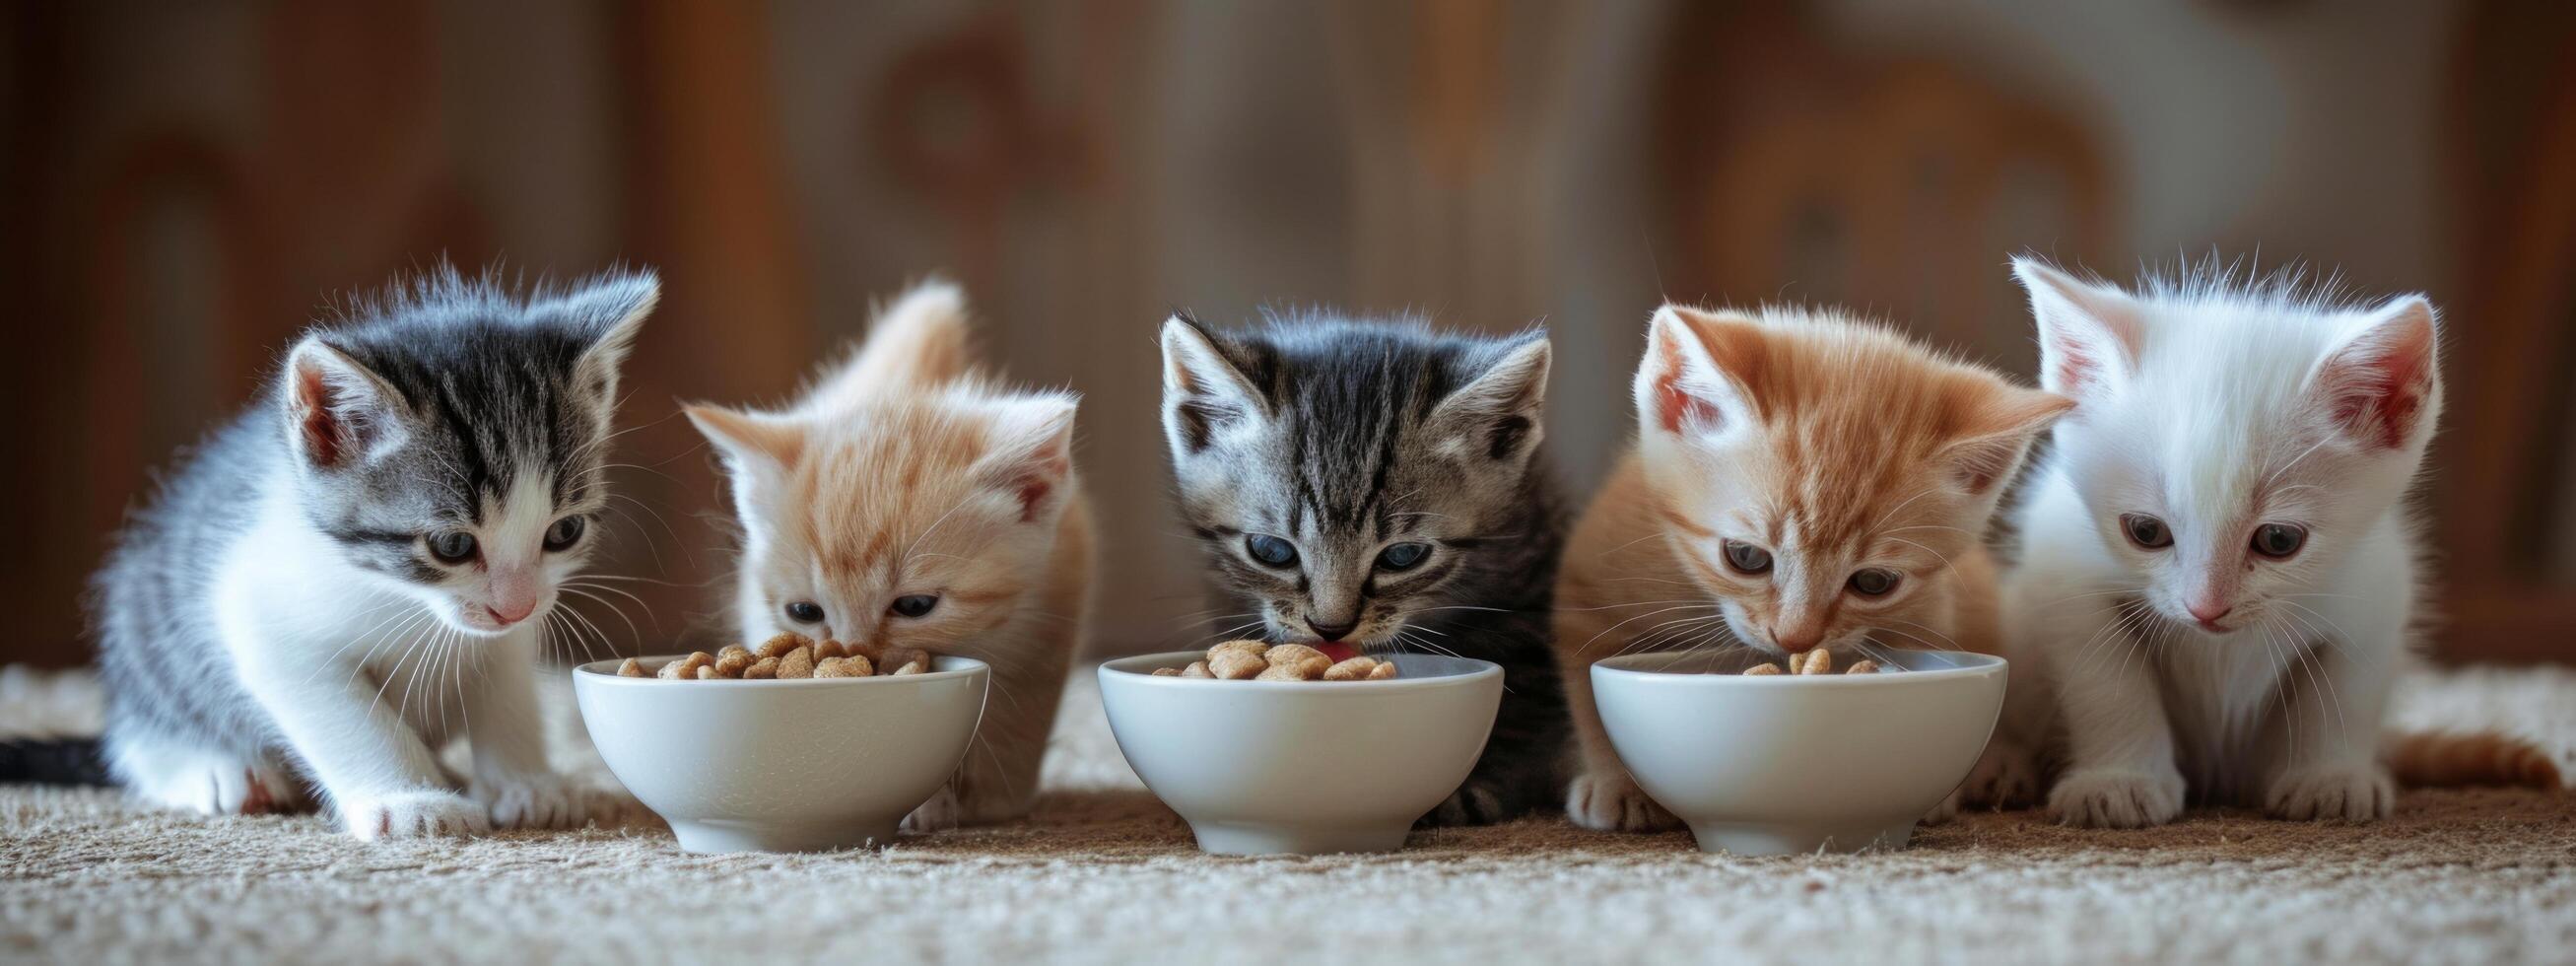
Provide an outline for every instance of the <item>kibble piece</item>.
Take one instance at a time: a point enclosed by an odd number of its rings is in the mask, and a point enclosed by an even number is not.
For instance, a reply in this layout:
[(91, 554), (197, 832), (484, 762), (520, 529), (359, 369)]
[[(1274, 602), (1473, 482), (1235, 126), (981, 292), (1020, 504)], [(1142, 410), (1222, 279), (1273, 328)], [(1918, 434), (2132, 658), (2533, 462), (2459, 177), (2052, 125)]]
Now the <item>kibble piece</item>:
[(685, 680), (697, 678), (697, 668), (713, 664), (713, 656), (703, 652), (693, 652), (692, 654), (664, 665), (659, 674), (662, 679)]
[(813, 678), (837, 678), (870, 676), (861, 670), (865, 665), (853, 665), (848, 658), (841, 657), (827, 657), (817, 663), (812, 672)]
[(803, 679), (811, 677), (815, 666), (810, 648), (803, 646), (798, 646), (788, 650), (779, 660), (775, 675), (779, 679)]
[(887, 673), (888, 676), (901, 676), (928, 673), (931, 669), (927, 655), (923, 655), (914, 659), (906, 661)]
[(1180, 672), (1178, 676), (1186, 678), (1213, 679), (1215, 675), (1207, 662), (1202, 660), (1194, 662)]
[(1329, 681), (1350, 681), (1363, 680), (1380, 664), (1375, 658), (1363, 655), (1353, 657), (1332, 665), (1324, 672), (1323, 679)]
[(845, 656), (865, 657), (873, 667), (884, 667), (883, 649), (866, 642), (843, 642)]
[(1221, 652), (1241, 652), (1257, 658), (1265, 658), (1270, 646), (1264, 642), (1246, 639), (1239, 639), (1222, 642), (1211, 647), (1207, 653), (1207, 659), (1213, 664)]
[(699, 664), (695, 672), (695, 678), (699, 680), (713, 680), (719, 676), (715, 666), (711, 664)]
[(782, 658), (790, 651), (800, 647), (809, 647), (812, 641), (802, 635), (791, 632), (786, 632), (772, 637), (761, 645), (756, 651), (759, 656), (765, 658)]
[(1367, 680), (1393, 680), (1399, 676), (1399, 670), (1396, 664), (1390, 661), (1381, 661), (1368, 673)]
[(831, 640), (825, 640), (815, 644), (813, 654), (818, 663), (824, 660), (845, 657), (848, 653), (841, 642)]
[(1748, 676), (1780, 675), (1785, 673), (1779, 664), (1766, 662), (1746, 669), (1741, 674)]
[(1211, 650), (1206, 662), (1214, 677), (1229, 680), (1244, 680), (1253, 679), (1268, 670), (1270, 664), (1259, 655), (1243, 649)]
[(866, 677), (873, 676), (877, 673), (877, 669), (873, 661), (865, 655), (852, 654), (842, 659), (845, 669), (849, 672), (849, 676), (858, 677)]
[(719, 653), (713, 666), (714, 671), (718, 677), (730, 679), (740, 679), (758, 659), (747, 650), (738, 646), (732, 646)]
[(1319, 680), (1334, 662), (1319, 650), (1303, 644), (1284, 644), (1271, 647), (1265, 656), (1271, 668), (1290, 667), (1298, 680)]
[(720, 663), (727, 656), (738, 654), (757, 660), (757, 655), (752, 653), (749, 649), (739, 644), (728, 644), (718, 650), (716, 656)]
[(1802, 661), (1797, 662), (1796, 672), (1801, 675), (1819, 675), (1831, 673), (1832, 667), (1830, 653), (1826, 650), (1820, 648), (1809, 652)]
[(1323, 669), (1317, 668), (1309, 661), (1290, 664), (1271, 664), (1253, 680), (1262, 681), (1305, 681), (1320, 680)]
[(626, 677), (646, 677), (651, 676), (644, 670), (640, 661), (634, 658), (629, 658), (624, 660), (616, 670), (617, 676)]
[(760, 659), (744, 670), (742, 677), (746, 680), (764, 680), (776, 678), (780, 660), (773, 657)]
[(1178, 677), (1181, 673), (1179, 669), (1165, 667), (1155, 669), (1151, 672), (1152, 676), (1161, 677)]
[(889, 647), (883, 653), (882, 659), (876, 662), (879, 667), (892, 669), (885, 672), (890, 676), (895, 675), (926, 673), (930, 668), (930, 654), (917, 648), (901, 647)]
[(1849, 674), (1862, 674), (1877, 673), (1880, 669), (1879, 663), (1873, 660), (1864, 659), (1851, 665), (1844, 673)]

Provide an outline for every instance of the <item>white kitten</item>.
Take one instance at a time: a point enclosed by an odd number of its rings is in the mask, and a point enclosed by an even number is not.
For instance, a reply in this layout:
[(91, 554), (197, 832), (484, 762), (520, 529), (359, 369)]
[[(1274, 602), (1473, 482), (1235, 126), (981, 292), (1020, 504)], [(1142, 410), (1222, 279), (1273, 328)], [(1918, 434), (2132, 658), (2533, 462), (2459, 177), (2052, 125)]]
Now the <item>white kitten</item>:
[[(2389, 814), (2394, 787), (2377, 754), (2383, 712), (2416, 609), (2421, 575), (2416, 539), (2403, 505), (2441, 411), (2436, 312), (2421, 295), (2365, 307), (2336, 305), (2300, 292), (2290, 278), (2239, 288), (2225, 272), (2207, 272), (2137, 294), (2078, 280), (2031, 259), (2016, 259), (2015, 272), (2030, 293), (2040, 335), (2044, 387), (2078, 401), (2055, 429), (2055, 447), (2032, 481), (2022, 523), (2026, 556), (2006, 589), (2013, 657), (2022, 664), (2005, 732), (2025, 736), (2062, 726), (2064, 769), (2047, 802), (2063, 823), (2127, 828), (2168, 822), (2193, 798), (2261, 807), (2273, 817), (2371, 819)], [(1970, 798), (2009, 798), (2026, 789), (2027, 768), (1972, 778)]]

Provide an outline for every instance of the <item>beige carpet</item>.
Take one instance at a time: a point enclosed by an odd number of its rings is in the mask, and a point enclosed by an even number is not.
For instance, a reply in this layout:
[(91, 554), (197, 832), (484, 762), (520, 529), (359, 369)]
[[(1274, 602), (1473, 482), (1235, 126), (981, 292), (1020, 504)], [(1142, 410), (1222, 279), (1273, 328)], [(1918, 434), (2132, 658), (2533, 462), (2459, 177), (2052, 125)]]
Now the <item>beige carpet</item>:
[[(2124, 833), (2063, 831), (2024, 815), (1978, 815), (1919, 834), (1916, 847), (1896, 853), (1761, 860), (1698, 854), (1681, 834), (1645, 837), (1581, 832), (1556, 819), (1420, 835), (1398, 856), (1301, 860), (1205, 858), (1119, 761), (1085, 676), (1072, 691), (1039, 816), (1023, 826), (912, 837), (886, 852), (799, 856), (688, 857), (659, 829), (503, 835), (481, 841), (366, 846), (333, 834), (313, 817), (190, 821), (139, 811), (100, 791), (0, 787), (0, 957), (88, 963), (139, 960), (303, 961), (1046, 960), (1093, 962), (1246, 960), (1557, 961), (2566, 961), (2576, 954), (2576, 817), (2569, 798), (2530, 792), (2429, 792), (2404, 795), (2394, 820), (2374, 825), (2284, 824), (2238, 814), (2202, 814), (2164, 830)], [(2576, 767), (2576, 672), (2464, 672), (2410, 680), (2401, 706), (2407, 720), (2503, 725), (2541, 740)], [(95, 720), (95, 694), (86, 678), (33, 675), (0, 671), (0, 733), (78, 730)]]

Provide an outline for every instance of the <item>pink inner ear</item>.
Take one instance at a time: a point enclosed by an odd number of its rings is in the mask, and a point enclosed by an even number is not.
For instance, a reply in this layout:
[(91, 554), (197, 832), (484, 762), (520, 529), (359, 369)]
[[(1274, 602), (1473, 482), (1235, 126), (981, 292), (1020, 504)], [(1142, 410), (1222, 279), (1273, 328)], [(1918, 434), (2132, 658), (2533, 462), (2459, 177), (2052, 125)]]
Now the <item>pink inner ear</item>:
[(2060, 338), (2056, 347), (2057, 351), (2056, 384), (2065, 387), (2075, 387), (2099, 380), (2100, 362), (2089, 350), (2076, 341)]
[(348, 435), (331, 409), (330, 386), (322, 373), (303, 368), (294, 374), (296, 386), (292, 398), (297, 417), (297, 426), (309, 458), (315, 465), (325, 467), (337, 466), (345, 454)]
[(1695, 423), (1703, 426), (1714, 427), (1722, 424), (1723, 418), (1720, 412), (1707, 401), (1689, 393), (1682, 385), (1683, 363), (1678, 345), (1668, 340), (1656, 348), (1661, 357), (1653, 386), (1658, 422), (1666, 432), (1679, 434), (1685, 424)]
[(2360, 359), (2336, 360), (2326, 378), (2332, 389), (2332, 416), (2347, 432), (2373, 446), (2386, 449), (2402, 448), (2411, 434), (2431, 388), (2431, 354), (2420, 337), (2408, 337), (2402, 344), (2384, 344)]
[(1004, 486), (1018, 498), (1021, 508), (1021, 523), (1035, 522), (1039, 509), (1070, 470), (1069, 460), (1060, 447), (1051, 446), (1023, 461), (1017, 474), (1009, 478)]

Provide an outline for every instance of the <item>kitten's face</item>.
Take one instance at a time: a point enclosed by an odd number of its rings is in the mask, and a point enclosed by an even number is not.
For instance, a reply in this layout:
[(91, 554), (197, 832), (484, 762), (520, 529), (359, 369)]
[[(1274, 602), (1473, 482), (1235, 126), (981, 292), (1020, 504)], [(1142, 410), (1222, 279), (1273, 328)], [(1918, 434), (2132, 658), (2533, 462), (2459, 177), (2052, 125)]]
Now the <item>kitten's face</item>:
[(1448, 594), (1470, 577), (1480, 545), (1510, 536), (1497, 530), (1524, 514), (1550, 355), (1543, 336), (1500, 342), (1445, 339), (1412, 329), (1330, 324), (1221, 338), (1176, 317), (1163, 328), (1165, 423), (1185, 518), (1203, 543), (1221, 584), (1254, 610), (1225, 623), (1259, 624), (1271, 640), (1386, 645), (1426, 610), (1455, 603)]
[(447, 627), (473, 637), (493, 637), (548, 615), (565, 581), (580, 571), (597, 539), (593, 528), (609, 500), (603, 470), (619, 364), (658, 292), (650, 277), (618, 277), (523, 305), (451, 277), (422, 284), (413, 301), (392, 307), (395, 326), (309, 336), (289, 354), (280, 411), (300, 469), (301, 501), (309, 520), (357, 567), (422, 605)]
[(1043, 586), (1070, 483), (1074, 400), (1065, 396), (994, 398), (933, 391), (917, 399), (879, 401), (823, 418), (801, 413), (770, 415), (693, 406), (689, 416), (725, 453), (744, 533), (737, 612), (746, 639), (756, 641), (783, 630), (827, 640), (945, 652), (998, 628), (1024, 611), (1032, 590)]
[(2441, 404), (2431, 306), (2414, 298), (2359, 312), (2209, 302), (2163, 307), (2026, 262), (2016, 267), (2032, 293), (2041, 328), (2044, 379), (2080, 401), (2057, 435), (2065, 465), (2091, 513), (2104, 546), (2130, 569), (2139, 601), (2168, 625), (2219, 638), (2266, 624), (2308, 621), (2299, 597), (2326, 594), (2343, 549), (2357, 543), (2403, 493), (2415, 474)]
[(1844, 322), (1778, 313), (1766, 320), (1672, 306), (1656, 314), (1637, 381), (1641, 459), (1670, 543), (1692, 581), (1714, 598), (1734, 638), (1775, 653), (1854, 649), (1868, 641), (1907, 647), (1950, 649), (1952, 560), (1978, 547), (2002, 483), (2017, 465), (2029, 439), (2068, 404), (2055, 396), (2012, 387), (1987, 372), (1943, 361), (1884, 332)]

